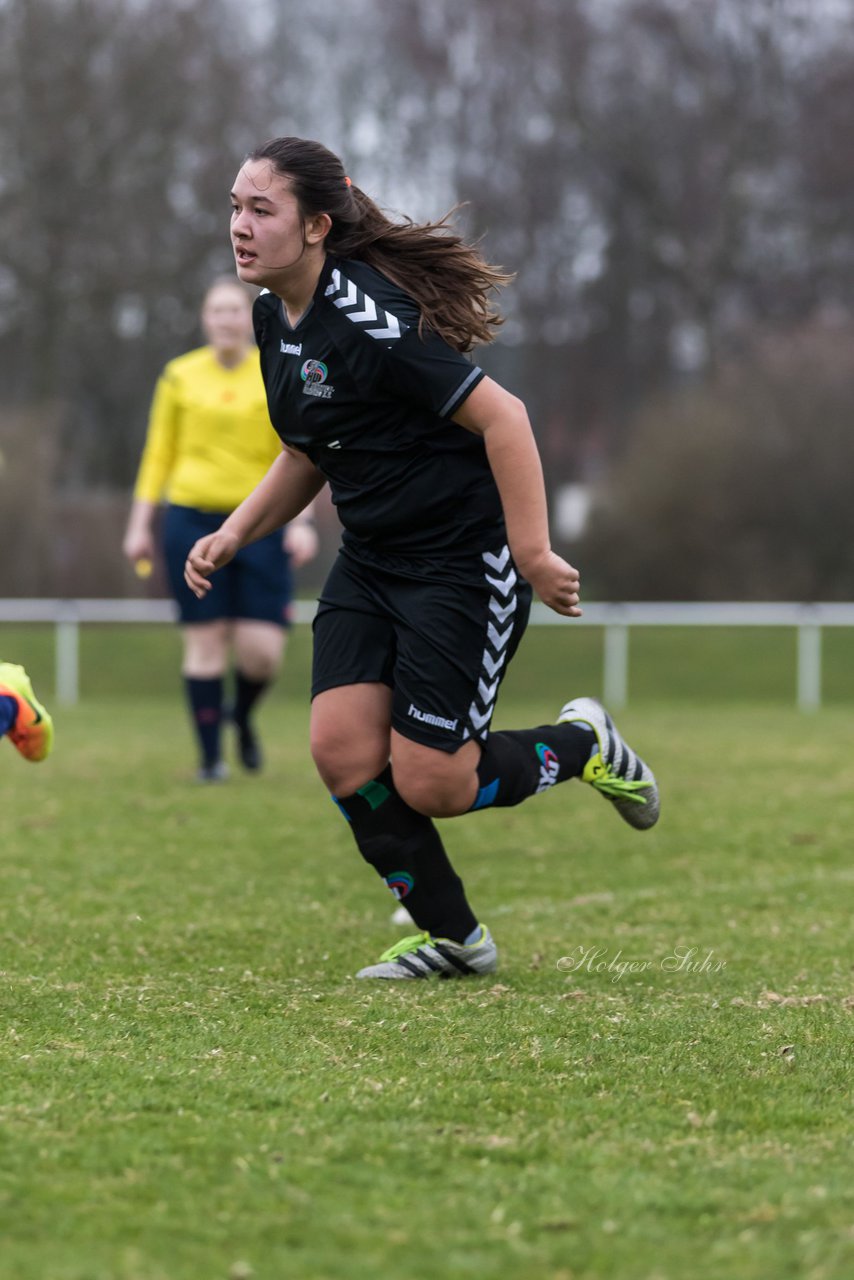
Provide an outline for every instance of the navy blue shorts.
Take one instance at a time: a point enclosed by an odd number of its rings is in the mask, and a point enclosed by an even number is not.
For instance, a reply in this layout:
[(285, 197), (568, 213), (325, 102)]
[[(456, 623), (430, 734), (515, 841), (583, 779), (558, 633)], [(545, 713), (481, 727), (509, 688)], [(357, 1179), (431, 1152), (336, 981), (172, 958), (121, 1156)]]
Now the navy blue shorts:
[(469, 739), (486, 740), (500, 684), (527, 625), (532, 593), (529, 585), (517, 572), (506, 544), (492, 540), (488, 549), (454, 559), (453, 563), (401, 559), (395, 566), (365, 563), (342, 549), (324, 587), (314, 625), (312, 696), (336, 687), (365, 682), (386, 684), (393, 690), (392, 727), (409, 739), (452, 754)]
[(292, 592), (292, 578), (288, 556), (282, 547), (282, 532), (277, 531), (239, 551), (233, 561), (212, 575), (212, 589), (199, 601), (184, 581), (184, 566), (189, 550), (198, 539), (218, 530), (227, 515), (168, 504), (165, 514), (163, 534), (166, 565), (172, 593), (179, 607), (180, 622), (190, 624), (232, 619), (263, 621), (289, 627)]

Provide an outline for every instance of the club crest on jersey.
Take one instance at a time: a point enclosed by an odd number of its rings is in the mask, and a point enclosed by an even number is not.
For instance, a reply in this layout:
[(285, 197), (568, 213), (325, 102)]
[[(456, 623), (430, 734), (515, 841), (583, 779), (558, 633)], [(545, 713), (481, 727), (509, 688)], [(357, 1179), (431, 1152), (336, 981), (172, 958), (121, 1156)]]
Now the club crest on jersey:
[(308, 358), (303, 364), (300, 373), (301, 378), (304, 383), (303, 394), (325, 399), (331, 398), (334, 392), (334, 388), (326, 383), (328, 375), (328, 368), (324, 362)]

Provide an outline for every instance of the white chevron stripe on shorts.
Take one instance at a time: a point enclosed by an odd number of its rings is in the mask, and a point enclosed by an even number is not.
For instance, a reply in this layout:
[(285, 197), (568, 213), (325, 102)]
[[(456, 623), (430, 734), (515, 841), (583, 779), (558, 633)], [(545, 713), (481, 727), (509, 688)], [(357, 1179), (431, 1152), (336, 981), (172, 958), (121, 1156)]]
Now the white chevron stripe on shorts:
[(477, 692), (468, 712), (469, 727), (464, 731), (464, 739), (475, 736), (485, 740), (493, 713), (500, 683), (500, 673), (506, 661), (508, 649), (514, 630), (513, 616), (517, 606), (516, 590), (518, 578), (510, 560), (509, 547), (505, 544), (498, 553), (485, 552), (481, 555), (484, 562), (484, 578), (491, 590), (488, 606), (491, 617), (488, 621)]

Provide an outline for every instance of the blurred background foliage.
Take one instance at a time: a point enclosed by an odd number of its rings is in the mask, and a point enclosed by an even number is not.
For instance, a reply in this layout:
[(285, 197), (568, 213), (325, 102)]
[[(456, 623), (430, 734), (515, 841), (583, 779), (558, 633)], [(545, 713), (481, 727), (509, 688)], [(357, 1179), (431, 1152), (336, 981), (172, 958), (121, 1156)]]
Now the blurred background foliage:
[[(227, 192), (244, 153), (266, 137), (284, 132), (319, 138), (341, 154), (355, 180), (388, 208), (426, 220), (463, 201), (460, 218), (492, 258), (518, 274), (503, 300), (508, 320), (497, 343), (477, 358), (529, 405), (545, 463), (558, 546), (582, 567), (588, 598), (851, 598), (854, 363), (854, 177), (849, 136), (854, 104), (854, 0), (502, 0), (315, 0), (310, 8), (281, 0), (0, 0), (0, 540), (0, 595), (119, 595), (142, 591), (121, 561), (119, 545), (155, 377), (164, 361), (198, 343), (197, 305), (210, 276), (231, 268)], [(303, 585), (312, 587), (337, 542), (334, 514), (324, 511), (324, 556)]]

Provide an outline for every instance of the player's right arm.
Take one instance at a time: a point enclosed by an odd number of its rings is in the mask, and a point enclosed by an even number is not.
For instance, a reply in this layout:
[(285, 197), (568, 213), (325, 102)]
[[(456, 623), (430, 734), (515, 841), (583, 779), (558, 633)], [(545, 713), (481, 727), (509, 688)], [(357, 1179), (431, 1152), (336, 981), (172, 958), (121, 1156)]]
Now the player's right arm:
[(202, 598), (210, 588), (209, 577), (214, 571), (230, 561), (242, 547), (260, 539), (294, 519), (313, 501), (325, 483), (325, 479), (306, 454), (283, 445), (283, 451), (276, 459), (265, 477), (225, 521), (218, 531), (196, 542), (188, 555), (185, 567), (185, 581), (198, 598)]
[(132, 504), (122, 545), (123, 554), (132, 563), (153, 559), (155, 554), (155, 541), (153, 529), (154, 517), (158, 504), (141, 499), (135, 499)]
[(154, 518), (176, 460), (178, 431), (179, 396), (175, 373), (172, 365), (167, 365), (157, 382), (150, 410), (145, 444), (135, 484), (133, 499), (122, 547), (124, 555), (132, 562), (153, 559), (155, 549)]

